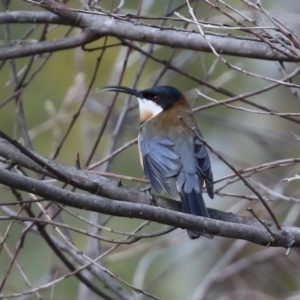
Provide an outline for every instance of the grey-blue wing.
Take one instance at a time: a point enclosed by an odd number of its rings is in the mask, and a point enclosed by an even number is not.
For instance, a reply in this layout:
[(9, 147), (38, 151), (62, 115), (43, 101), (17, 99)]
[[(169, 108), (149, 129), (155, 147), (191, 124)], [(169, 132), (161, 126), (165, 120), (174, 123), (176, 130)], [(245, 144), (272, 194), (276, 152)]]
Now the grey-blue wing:
[[(149, 179), (153, 187), (157, 192), (161, 193), (165, 190), (172, 196), (176, 197), (179, 193), (182, 202), (183, 212), (200, 216), (209, 217), (202, 194), (202, 183), (205, 179), (208, 194), (213, 199), (213, 180), (210, 162), (206, 148), (200, 140), (195, 138), (189, 142), (178, 144), (175, 151), (175, 144), (167, 138), (144, 139), (140, 137), (140, 148), (143, 159), (143, 165), (145, 174)], [(188, 230), (188, 234), (192, 239), (197, 238), (204, 233), (193, 230)], [(211, 235), (203, 234), (211, 239)]]
[(153, 187), (157, 192), (162, 193), (165, 189), (170, 195), (174, 196), (178, 195), (176, 183), (176, 178), (182, 167), (182, 163), (179, 154), (175, 151), (173, 143), (169, 139), (165, 138), (150, 140), (146, 140), (140, 139), (140, 147), (141, 153), (143, 157), (143, 165), (145, 174), (149, 179)]
[(169, 194), (173, 196), (177, 194), (177, 189), (176, 182), (178, 178), (180, 188), (184, 182), (187, 190), (195, 189), (201, 193), (201, 183), (199, 191), (197, 187), (198, 185), (194, 184), (195, 180), (199, 182), (203, 180), (205, 181), (207, 192), (210, 198), (214, 198), (213, 178), (210, 159), (207, 150), (201, 141), (195, 137), (194, 140), (194, 154), (196, 158), (196, 162), (199, 173), (198, 172), (193, 174), (193, 180), (180, 180), (179, 173), (186, 169), (182, 164), (182, 160), (179, 154), (174, 150), (174, 143), (167, 138), (155, 139), (154, 140), (146, 139), (148, 140), (140, 139), (140, 147), (143, 158), (143, 165), (145, 174), (150, 180), (153, 187), (161, 194), (165, 189)]
[(214, 197), (213, 176), (211, 168), (211, 164), (209, 156), (206, 148), (202, 142), (197, 138), (195, 136), (194, 143), (195, 146), (194, 151), (195, 155), (197, 159), (197, 166), (205, 182), (207, 192), (210, 198), (213, 199)]

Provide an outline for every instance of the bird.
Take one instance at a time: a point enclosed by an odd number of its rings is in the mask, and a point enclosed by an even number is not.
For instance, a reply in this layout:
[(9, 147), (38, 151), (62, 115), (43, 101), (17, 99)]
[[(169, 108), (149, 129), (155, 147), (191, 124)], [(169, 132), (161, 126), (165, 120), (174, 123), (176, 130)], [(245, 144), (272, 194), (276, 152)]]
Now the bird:
[[(185, 213), (208, 218), (210, 217), (203, 198), (202, 192), (204, 183), (205, 183), (207, 193), (212, 200), (214, 196), (213, 177), (211, 166), (211, 162), (206, 148), (199, 136), (202, 138), (202, 136), (192, 112), (192, 110), (188, 102), (181, 92), (177, 88), (170, 86), (156, 86), (143, 90), (139, 90), (123, 86), (105, 86), (104, 91), (118, 92), (128, 94), (136, 97), (139, 105), (140, 121), (140, 129), (138, 137), (138, 145), (140, 156), (140, 160), (146, 177), (150, 180), (151, 186), (159, 193), (166, 192), (177, 200), (181, 200), (182, 206), (182, 211)], [(188, 229), (187, 232), (190, 238), (194, 239), (198, 238), (202, 235), (209, 238), (214, 238), (212, 235), (192, 229)]]

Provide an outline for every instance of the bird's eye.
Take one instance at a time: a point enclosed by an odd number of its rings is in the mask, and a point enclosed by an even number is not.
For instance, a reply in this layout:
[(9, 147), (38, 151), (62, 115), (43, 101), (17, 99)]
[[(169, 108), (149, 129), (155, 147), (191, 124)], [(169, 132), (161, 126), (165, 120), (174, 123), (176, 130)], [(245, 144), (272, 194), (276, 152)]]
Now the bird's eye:
[(159, 100), (159, 96), (158, 95), (154, 95), (156, 96), (153, 96), (152, 100), (156, 102)]

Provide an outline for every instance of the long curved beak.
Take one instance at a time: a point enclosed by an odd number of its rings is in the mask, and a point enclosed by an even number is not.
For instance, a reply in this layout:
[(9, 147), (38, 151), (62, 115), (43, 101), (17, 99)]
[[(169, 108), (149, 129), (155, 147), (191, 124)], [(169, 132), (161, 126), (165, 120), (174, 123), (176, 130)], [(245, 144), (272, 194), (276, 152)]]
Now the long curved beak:
[(103, 91), (110, 91), (124, 93), (132, 95), (137, 97), (138, 98), (142, 98), (140, 91), (139, 91), (135, 89), (130, 88), (122, 86), (107, 86), (103, 88)]

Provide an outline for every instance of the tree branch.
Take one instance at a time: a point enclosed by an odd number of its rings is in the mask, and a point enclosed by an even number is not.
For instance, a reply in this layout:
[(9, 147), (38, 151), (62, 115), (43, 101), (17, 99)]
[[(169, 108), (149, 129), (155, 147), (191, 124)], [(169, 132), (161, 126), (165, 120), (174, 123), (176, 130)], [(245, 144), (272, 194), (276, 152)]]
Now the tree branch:
[[(299, 61), (300, 51), (295, 49), (296, 55), (292, 53), (285, 47), (281, 44), (274, 42), (274, 44), (282, 53), (278, 52), (262, 41), (245, 38), (238, 38), (206, 34), (206, 38), (200, 34), (190, 31), (178, 31), (172, 27), (160, 28), (145, 24), (138, 24), (127, 17), (122, 19), (120, 16), (97, 14), (89, 12), (84, 13), (69, 9), (53, 1), (45, 0), (42, 2), (42, 7), (51, 11), (61, 18), (57, 20), (57, 24), (65, 24), (69, 23), (83, 29), (89, 29), (93, 32), (92, 37), (84, 34), (82, 39), (79, 37), (73, 41), (64, 39), (54, 42), (46, 42), (24, 47), (17, 46), (12, 49), (4, 49), (0, 51), (0, 59), (5, 59), (19, 57), (77, 47), (85, 44), (103, 36), (113, 36), (120, 39), (128, 39), (134, 41), (156, 44), (177, 48), (187, 49), (207, 52), (211, 52), (211, 46), (219, 53), (236, 56), (268, 60), (285, 61)], [(44, 17), (45, 22), (53, 23), (55, 19), (44, 13), (40, 13), (34, 12), (37, 22), (31, 18), (33, 12), (5, 12), (0, 14), (0, 20), (6, 20), (17, 23), (40, 23)]]
[[(178, 212), (182, 210), (179, 202), (159, 198), (154, 199), (163, 204), (176, 211), (159, 207), (154, 207), (140, 202), (151, 203), (148, 196), (131, 188), (123, 186), (119, 187), (116, 182), (88, 172), (68, 167), (64, 167), (64, 172), (70, 171), (69, 176), (73, 174), (88, 184), (98, 182), (99, 186), (99, 192), (103, 195), (118, 196), (111, 200), (104, 196), (103, 197), (72, 192), (56, 187), (50, 185), (45, 182), (19, 175), (4, 169), (0, 169), (0, 183), (17, 189), (35, 194), (49, 200), (73, 207), (116, 216), (149, 220), (164, 224), (187, 229), (193, 229), (203, 231), (215, 235), (231, 238), (247, 240), (260, 245), (282, 247), (300, 247), (300, 229), (296, 227), (282, 225), (282, 230), (278, 230), (273, 222), (268, 221), (264, 221), (274, 235), (274, 239), (269, 233), (255, 218), (239, 217), (232, 214), (209, 209), (212, 219), (203, 218)], [(24, 161), (24, 155), (19, 153), (14, 147), (0, 139), (0, 155), (7, 156), (8, 151), (13, 155), (9, 155), (12, 161), (20, 156), (20, 161)], [(49, 160), (48, 162), (59, 168), (61, 165), (56, 162)], [(36, 169), (42, 169), (40, 166), (36, 165)], [(125, 201), (135, 202), (136, 203), (123, 202)], [(83, 174), (88, 175), (83, 178)]]
[(78, 47), (95, 40), (98, 38), (97, 34), (91, 30), (83, 30), (82, 32), (76, 35), (60, 39), (54, 41), (50, 41), (40, 42), (35, 44), (23, 46), (17, 46), (13, 47), (5, 48), (0, 51), (0, 59), (17, 58), (46, 53)]
[(0, 24), (6, 24), (10, 23), (19, 24), (31, 24), (29, 23), (38, 24), (48, 24), (67, 25), (71, 25), (69, 21), (58, 16), (50, 12), (27, 11), (26, 11), (9, 11), (5, 12), (0, 12)]
[(279, 230), (270, 222), (266, 222), (273, 234), (274, 238), (265, 229), (261, 224), (257, 226), (238, 224), (223, 221), (204, 218), (186, 214), (148, 205), (134, 203), (129, 203), (117, 200), (112, 200), (102, 197), (77, 193), (52, 186), (42, 181), (22, 176), (4, 169), (0, 169), (0, 183), (24, 191), (38, 195), (46, 199), (76, 208), (117, 216), (141, 219), (153, 221), (164, 224), (178, 227), (186, 229), (193, 229), (224, 237), (247, 240), (260, 245), (282, 247), (300, 247), (300, 229), (292, 226), (282, 226), (283, 230)]

